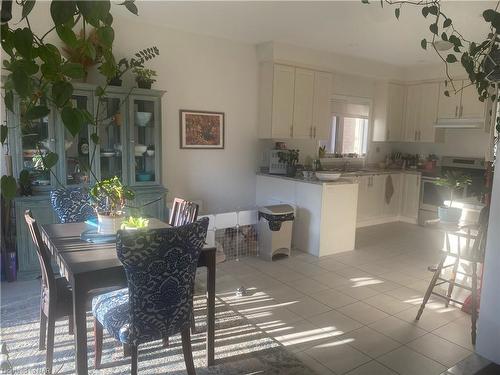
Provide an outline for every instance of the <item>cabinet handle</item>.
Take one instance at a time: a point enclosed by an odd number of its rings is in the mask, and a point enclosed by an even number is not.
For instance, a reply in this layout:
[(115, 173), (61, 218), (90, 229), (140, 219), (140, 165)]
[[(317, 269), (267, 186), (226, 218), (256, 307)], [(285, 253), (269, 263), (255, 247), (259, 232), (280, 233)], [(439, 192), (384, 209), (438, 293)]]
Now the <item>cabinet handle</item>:
[(313, 136), (313, 128), (311, 125), (310, 130), (310, 135), (309, 135), (311, 139)]
[(390, 130), (387, 130), (386, 139), (387, 140), (391, 139), (390, 138)]
[(460, 106), (459, 117), (462, 117), (463, 113), (463, 105)]
[(314, 138), (316, 138), (316, 127), (314, 127)]
[(414, 139), (416, 142), (417, 138), (417, 132), (415, 129)]
[(294, 125), (290, 126), (290, 137), (293, 137), (293, 126)]
[(418, 140), (421, 140), (421, 132), (419, 129), (418, 134)]
[(458, 106), (456, 106), (455, 111), (455, 118), (458, 117)]

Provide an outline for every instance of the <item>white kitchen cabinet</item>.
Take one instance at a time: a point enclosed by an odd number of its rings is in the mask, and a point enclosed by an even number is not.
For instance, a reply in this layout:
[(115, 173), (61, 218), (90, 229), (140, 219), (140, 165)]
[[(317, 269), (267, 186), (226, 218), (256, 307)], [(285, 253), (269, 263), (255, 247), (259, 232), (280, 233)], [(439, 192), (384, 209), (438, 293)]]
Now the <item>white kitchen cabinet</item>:
[(421, 85), (420, 86), (421, 104), (418, 122), (417, 141), (422, 142), (435, 142), (438, 138), (438, 134), (436, 133), (441, 131), (434, 128), (437, 118), (438, 104), (439, 88), (439, 84), (435, 83), (426, 83)]
[(470, 85), (469, 86), (470, 82), (464, 80), (463, 87), (464, 87), (462, 91), (461, 100), (460, 117), (463, 119), (484, 119), (485, 115), (486, 101), (484, 102), (479, 101), (478, 97), (478, 93), (475, 85)]
[(269, 62), (260, 63), (259, 80), (259, 138), (268, 138), (286, 139), (290, 138), (307, 139), (327, 139), (329, 135), (329, 127), (331, 123), (329, 109), (329, 103), (332, 77), (331, 73), (317, 71)]
[(330, 135), (330, 131), (332, 124), (332, 118), (330, 106), (330, 101), (332, 82), (332, 73), (315, 71), (314, 74), (314, 91), (313, 114), (313, 138), (321, 140), (328, 140)]
[[(382, 216), (387, 217), (396, 217), (399, 215), (401, 198), (401, 174), (399, 173), (390, 174), (382, 175), (383, 192), (382, 199)], [(393, 190), (392, 197), (388, 194), (386, 199), (386, 189), (388, 189), (388, 180), (390, 176), (392, 182)]]
[(374, 99), (374, 122), (372, 139), (376, 142), (389, 141), (401, 141), (403, 136), (402, 132), (403, 128), (406, 96), (406, 88), (404, 85), (382, 82), (376, 84), (376, 91)]
[[(445, 86), (444, 83), (440, 84), (440, 89), (438, 105), (438, 121), (450, 122), (452, 120), (475, 120), (481, 123), (483, 122), (488, 123), (487, 119), (488, 101), (483, 102), (479, 101), (477, 91), (475, 85), (470, 85), (469, 80), (455, 81), (455, 88), (460, 91), (456, 94), (454, 94), (451, 84)], [(450, 93), (450, 97), (446, 97), (443, 92), (447, 89)]]
[(439, 93), (439, 84), (433, 82), (429, 83), (425, 83), (409, 85), (406, 98), (406, 104), (404, 130), (404, 141), (409, 142), (432, 142), (443, 141), (442, 132), (435, 129), (434, 125), (436, 121), (438, 109), (437, 105)]
[(321, 184), (302, 181), (288, 180), (280, 177), (257, 175), (256, 200), (258, 205), (286, 203), (294, 206), (296, 215), (293, 227), (292, 245), (296, 249), (304, 251), (316, 256), (322, 256), (344, 251), (353, 250), (355, 245), (356, 217), (358, 193), (358, 185), (354, 183), (325, 183)]
[(358, 194), (357, 217), (357, 223), (362, 222), (367, 220), (370, 216), (370, 208), (368, 184), (369, 184), (369, 176), (360, 176), (356, 178), (358, 185)]
[(415, 174), (405, 173), (401, 175), (403, 177), (401, 195), (402, 193), (401, 202), (401, 216), (405, 219), (413, 222), (417, 220), (418, 216), (420, 193), (420, 174)]
[(313, 138), (313, 112), (314, 90), (315, 77), (313, 71), (305, 69), (296, 68), (295, 71), (294, 97), (293, 106), (293, 121), (292, 138)]

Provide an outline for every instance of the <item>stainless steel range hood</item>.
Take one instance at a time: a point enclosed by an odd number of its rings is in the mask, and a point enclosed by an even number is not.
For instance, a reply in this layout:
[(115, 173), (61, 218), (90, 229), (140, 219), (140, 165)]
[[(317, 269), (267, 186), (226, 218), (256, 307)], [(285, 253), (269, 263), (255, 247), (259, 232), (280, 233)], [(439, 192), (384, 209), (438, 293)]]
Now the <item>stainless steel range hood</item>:
[(484, 118), (475, 118), (459, 119), (454, 118), (450, 119), (438, 119), (434, 126), (436, 128), (442, 128), (451, 129), (455, 128), (460, 129), (474, 129), (483, 128), (485, 120)]

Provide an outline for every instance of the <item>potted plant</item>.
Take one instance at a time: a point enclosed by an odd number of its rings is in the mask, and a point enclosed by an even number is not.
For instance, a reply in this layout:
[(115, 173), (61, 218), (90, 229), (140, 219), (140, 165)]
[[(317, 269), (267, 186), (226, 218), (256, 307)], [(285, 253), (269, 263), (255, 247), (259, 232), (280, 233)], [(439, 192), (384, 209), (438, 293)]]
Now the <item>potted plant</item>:
[(291, 150), (284, 150), (278, 153), (279, 162), (282, 163), (286, 164), (286, 171), (287, 169), (286, 175), (290, 177), (295, 177), (296, 171), (296, 164), (298, 163), (299, 157), (299, 150), (289, 149)]
[(96, 29), (92, 29), (86, 36), (83, 28), (79, 34), (76, 40), (70, 44), (66, 43), (62, 49), (66, 55), (68, 61), (82, 65), (84, 72), (83, 81), (86, 82), (90, 68), (96, 65), (101, 61), (105, 48), (97, 35)]
[(133, 230), (144, 229), (148, 227), (149, 225), (149, 220), (150, 219), (142, 217), (130, 216), (128, 218), (123, 221), (121, 225), (121, 229), (126, 230)]
[(90, 195), (95, 204), (98, 220), (98, 232), (102, 234), (114, 234), (121, 226), (125, 218), (124, 212), (124, 208), (127, 200), (133, 200), (135, 197), (135, 193), (129, 188), (122, 184), (118, 177), (114, 177), (96, 183), (90, 190)]
[(156, 77), (156, 72), (153, 70), (142, 67), (137, 67), (133, 69), (133, 73), (137, 75), (135, 79), (139, 88), (150, 89), (151, 89), (151, 85), (157, 80), (151, 77)]
[(454, 195), (458, 192), (462, 191), (468, 186), (472, 184), (472, 180), (470, 176), (461, 172), (453, 171), (448, 171), (445, 176), (437, 179), (434, 183), (439, 186), (449, 187), (450, 191), (450, 200), (448, 206), (443, 205), (438, 208), (438, 215), (439, 219), (443, 222), (452, 223), (457, 223), (460, 219), (462, 213), (462, 209), (457, 207), (453, 207)]

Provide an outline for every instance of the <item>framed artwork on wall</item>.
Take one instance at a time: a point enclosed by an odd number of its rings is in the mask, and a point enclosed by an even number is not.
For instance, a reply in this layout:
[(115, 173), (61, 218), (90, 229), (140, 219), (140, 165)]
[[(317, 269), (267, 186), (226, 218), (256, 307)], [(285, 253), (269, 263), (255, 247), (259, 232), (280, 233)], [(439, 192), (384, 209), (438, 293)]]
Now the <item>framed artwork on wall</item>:
[(180, 147), (184, 149), (224, 149), (224, 135), (225, 133), (224, 112), (216, 112), (189, 110), (181, 110), (179, 111), (180, 115)]

